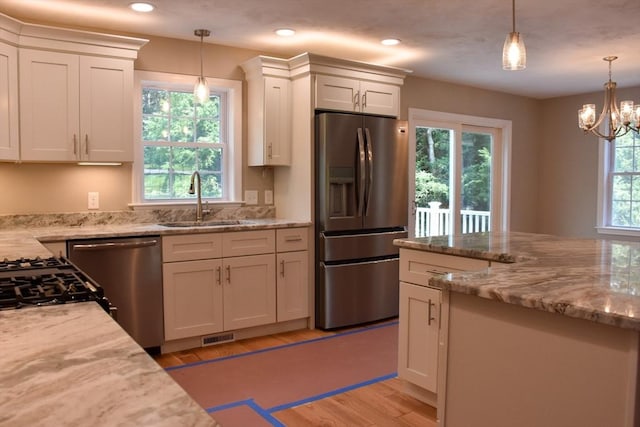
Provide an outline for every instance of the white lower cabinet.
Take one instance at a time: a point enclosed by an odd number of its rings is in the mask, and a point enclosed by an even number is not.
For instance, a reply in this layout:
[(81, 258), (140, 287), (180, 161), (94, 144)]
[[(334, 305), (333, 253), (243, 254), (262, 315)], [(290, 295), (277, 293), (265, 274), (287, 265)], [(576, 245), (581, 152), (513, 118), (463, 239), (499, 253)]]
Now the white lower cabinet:
[(441, 298), (442, 292), (437, 289), (400, 282), (399, 332), (398, 371), (398, 376), (433, 393), (437, 393), (437, 380), (440, 324)]
[(309, 313), (308, 287), (309, 283), (307, 236), (308, 231), (305, 227), (280, 230), (262, 230), (167, 236), (163, 237), (163, 272), (165, 341), (196, 337), (308, 317)]
[(165, 340), (168, 341), (272, 323), (276, 321), (275, 258), (275, 230), (254, 231), (170, 236), (163, 237), (163, 285)]
[(267, 255), (243, 256), (223, 260), (224, 292), (224, 330), (231, 330), (272, 323), (276, 322), (276, 295), (274, 254)]
[(309, 291), (308, 232), (307, 228), (289, 228), (276, 230), (276, 243), (277, 253), (276, 266), (278, 270), (276, 283), (277, 289), (277, 318), (279, 322), (309, 317)]
[(438, 408), (438, 415), (443, 410), (447, 360), (449, 307), (448, 302), (448, 291), (443, 291), (429, 286), (429, 278), (449, 272), (479, 270), (489, 267), (488, 261), (422, 251), (404, 248), (400, 248), (400, 260), (399, 273), (400, 285), (398, 371), (398, 376), (413, 386), (418, 386), (411, 389), (412, 395)]
[(221, 332), (223, 328), (223, 287), (221, 281), (222, 260), (218, 259), (163, 263), (163, 288), (165, 339), (166, 341)]

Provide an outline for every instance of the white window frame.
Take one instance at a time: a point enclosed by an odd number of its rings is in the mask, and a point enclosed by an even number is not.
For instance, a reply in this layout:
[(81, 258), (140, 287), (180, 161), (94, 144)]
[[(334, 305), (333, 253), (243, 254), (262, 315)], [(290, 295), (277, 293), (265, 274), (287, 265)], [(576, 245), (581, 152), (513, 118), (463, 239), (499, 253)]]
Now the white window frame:
[[(223, 159), (224, 193), (228, 196), (224, 199), (209, 199), (209, 205), (241, 205), (242, 199), (242, 81), (206, 77), (212, 91), (225, 92), (227, 100), (227, 108), (225, 113), (227, 134), (227, 146)], [(192, 90), (198, 76), (135, 70), (134, 75), (134, 160), (132, 174), (132, 188), (133, 202), (129, 206), (136, 208), (176, 207), (193, 204), (193, 200), (144, 201), (143, 192), (143, 156), (141, 99), (143, 83), (150, 82), (170, 88)]]
[[(411, 108), (409, 108), (409, 194), (415, 194), (416, 135), (415, 131), (416, 127), (429, 127), (453, 129), (456, 140), (455, 148), (457, 163), (451, 167), (451, 174), (458, 174), (461, 169), (461, 163), (462, 131), (472, 131), (467, 126), (495, 129), (492, 151), (492, 198), (491, 203), (492, 217), (491, 230), (501, 232), (508, 231), (510, 224), (510, 193), (512, 121), (506, 120)], [(458, 188), (451, 188), (456, 197), (450, 201), (451, 212), (459, 212), (461, 204), (461, 195)], [(458, 221), (454, 221), (454, 235), (461, 235), (461, 225)], [(409, 200), (409, 214), (411, 219), (414, 200)], [(456, 181), (452, 184), (457, 187)]]
[(599, 234), (618, 236), (640, 237), (640, 228), (634, 228), (614, 226), (610, 225), (611, 199), (610, 189), (611, 187), (610, 183), (611, 177), (610, 172), (613, 168), (612, 157), (612, 152), (613, 143), (610, 143), (604, 139), (598, 137), (599, 143), (598, 151), (599, 155), (598, 172), (597, 212), (596, 229)]

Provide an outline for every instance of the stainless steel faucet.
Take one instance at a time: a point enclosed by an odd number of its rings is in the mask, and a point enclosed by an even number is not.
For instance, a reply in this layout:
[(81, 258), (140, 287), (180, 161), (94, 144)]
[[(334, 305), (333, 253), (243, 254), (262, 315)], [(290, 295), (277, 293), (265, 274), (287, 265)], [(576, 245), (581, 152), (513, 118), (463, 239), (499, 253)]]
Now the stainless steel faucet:
[[(196, 222), (201, 222), (203, 218), (203, 214), (201, 194), (201, 180), (199, 172), (195, 171), (191, 176), (190, 187), (188, 193), (197, 195), (196, 216)], [(194, 188), (195, 179), (197, 176), (197, 188)]]

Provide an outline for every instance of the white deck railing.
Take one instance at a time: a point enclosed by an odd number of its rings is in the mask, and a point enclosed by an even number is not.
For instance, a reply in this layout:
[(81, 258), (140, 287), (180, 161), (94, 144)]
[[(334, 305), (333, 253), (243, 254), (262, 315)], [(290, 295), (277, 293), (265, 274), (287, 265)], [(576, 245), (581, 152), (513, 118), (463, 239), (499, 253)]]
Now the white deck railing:
[[(436, 236), (449, 234), (451, 219), (451, 211), (448, 209), (443, 209), (439, 208), (440, 202), (429, 202), (430, 208), (418, 207), (416, 210), (415, 236), (419, 237)], [(460, 210), (462, 226), (462, 234), (469, 233), (490, 231), (490, 211)]]

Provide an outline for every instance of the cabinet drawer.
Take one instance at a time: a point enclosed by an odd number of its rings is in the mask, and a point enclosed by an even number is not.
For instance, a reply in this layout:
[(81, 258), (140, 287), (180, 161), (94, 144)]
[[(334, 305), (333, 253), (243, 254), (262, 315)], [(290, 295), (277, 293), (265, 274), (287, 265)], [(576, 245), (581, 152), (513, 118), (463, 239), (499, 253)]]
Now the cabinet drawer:
[(163, 237), (163, 262), (168, 262), (218, 258), (222, 257), (222, 234), (209, 233), (203, 234), (181, 235)]
[(275, 252), (275, 230), (258, 230), (256, 231), (251, 231), (227, 233), (223, 233), (223, 256), (228, 257), (263, 254)]
[(285, 252), (307, 250), (308, 248), (308, 230), (305, 228), (293, 228), (289, 229), (280, 229), (276, 230), (276, 244), (277, 252)]
[(489, 267), (489, 261), (469, 258), (401, 248), (400, 251), (400, 280), (411, 283), (426, 286), (429, 280), (432, 276), (458, 271), (468, 271), (479, 270)]

